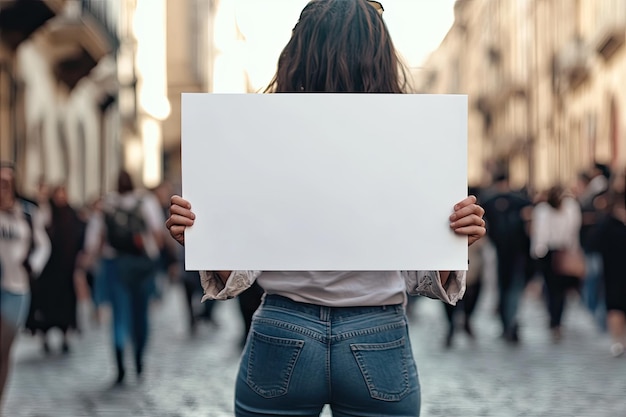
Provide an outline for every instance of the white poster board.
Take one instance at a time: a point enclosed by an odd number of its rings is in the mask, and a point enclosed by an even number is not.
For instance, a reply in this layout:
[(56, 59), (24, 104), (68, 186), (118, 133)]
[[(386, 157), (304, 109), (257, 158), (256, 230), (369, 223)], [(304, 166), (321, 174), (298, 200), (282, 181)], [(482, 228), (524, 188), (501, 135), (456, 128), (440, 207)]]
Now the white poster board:
[(365, 94), (182, 94), (182, 192), (196, 215), (195, 225), (185, 232), (186, 270), (467, 270), (467, 239), (451, 232), (448, 219), (454, 205), (467, 195), (467, 95)]

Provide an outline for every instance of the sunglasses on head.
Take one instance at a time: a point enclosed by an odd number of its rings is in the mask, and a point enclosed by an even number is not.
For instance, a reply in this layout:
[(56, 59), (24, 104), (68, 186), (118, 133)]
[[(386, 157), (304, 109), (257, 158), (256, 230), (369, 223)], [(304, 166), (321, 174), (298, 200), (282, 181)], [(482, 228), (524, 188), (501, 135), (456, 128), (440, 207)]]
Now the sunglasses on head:
[(376, 9), (379, 14), (380, 15), (382, 16), (384, 9), (382, 3), (381, 3), (377, 1), (366, 0), (366, 2)]

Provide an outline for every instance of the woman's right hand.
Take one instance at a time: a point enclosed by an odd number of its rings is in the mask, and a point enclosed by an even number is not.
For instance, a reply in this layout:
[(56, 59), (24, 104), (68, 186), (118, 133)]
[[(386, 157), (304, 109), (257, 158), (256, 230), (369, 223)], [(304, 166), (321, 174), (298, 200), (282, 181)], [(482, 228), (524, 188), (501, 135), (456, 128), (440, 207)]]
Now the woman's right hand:
[(184, 246), (184, 233), (186, 228), (194, 224), (195, 214), (191, 211), (191, 207), (190, 203), (178, 195), (171, 196), (170, 215), (166, 222), (166, 226), (169, 231), (171, 236), (179, 243)]

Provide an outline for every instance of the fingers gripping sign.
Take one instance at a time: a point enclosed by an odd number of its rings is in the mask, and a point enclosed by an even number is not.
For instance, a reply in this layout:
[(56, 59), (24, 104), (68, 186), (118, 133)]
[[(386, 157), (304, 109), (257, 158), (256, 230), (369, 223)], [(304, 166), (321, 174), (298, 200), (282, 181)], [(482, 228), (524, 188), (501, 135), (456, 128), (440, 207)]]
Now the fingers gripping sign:
[(190, 203), (178, 195), (171, 196), (170, 215), (166, 222), (166, 226), (169, 230), (170, 234), (179, 244), (184, 245), (184, 233), (186, 229), (194, 224), (195, 214), (191, 211), (191, 207)]

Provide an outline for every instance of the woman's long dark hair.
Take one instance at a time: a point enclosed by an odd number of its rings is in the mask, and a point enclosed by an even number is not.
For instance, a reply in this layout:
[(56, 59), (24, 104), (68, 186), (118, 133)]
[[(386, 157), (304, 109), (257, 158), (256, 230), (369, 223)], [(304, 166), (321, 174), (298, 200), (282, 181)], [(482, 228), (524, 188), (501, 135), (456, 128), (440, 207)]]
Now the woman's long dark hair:
[(313, 0), (304, 8), (294, 29), (290, 40), (280, 55), (276, 74), (265, 92), (286, 93), (309, 92), (350, 93), (405, 93), (407, 88), (407, 79), (406, 72), (395, 50), (387, 28), (382, 18), (374, 8), (364, 0)]

